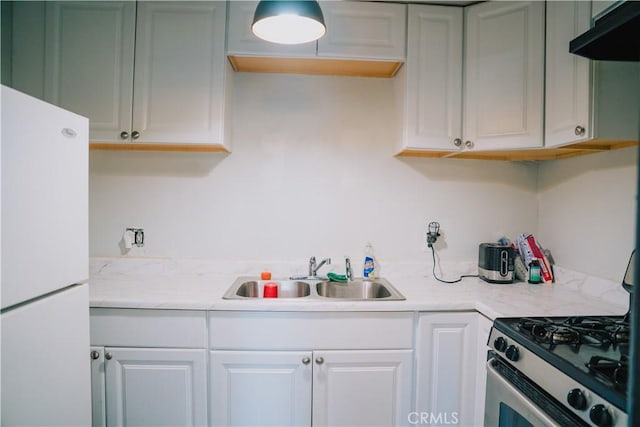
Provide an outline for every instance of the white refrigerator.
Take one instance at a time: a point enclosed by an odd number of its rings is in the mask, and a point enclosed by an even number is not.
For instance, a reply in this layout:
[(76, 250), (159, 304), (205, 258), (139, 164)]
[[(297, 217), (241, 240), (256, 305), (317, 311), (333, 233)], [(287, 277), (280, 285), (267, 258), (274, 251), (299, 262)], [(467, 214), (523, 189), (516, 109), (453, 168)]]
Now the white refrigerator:
[(5, 426), (86, 426), (91, 424), (91, 410), (88, 278), (88, 119), (3, 86), (0, 95), (1, 121), (0, 161), (1, 165), (1, 204), (0, 363), (0, 425)]

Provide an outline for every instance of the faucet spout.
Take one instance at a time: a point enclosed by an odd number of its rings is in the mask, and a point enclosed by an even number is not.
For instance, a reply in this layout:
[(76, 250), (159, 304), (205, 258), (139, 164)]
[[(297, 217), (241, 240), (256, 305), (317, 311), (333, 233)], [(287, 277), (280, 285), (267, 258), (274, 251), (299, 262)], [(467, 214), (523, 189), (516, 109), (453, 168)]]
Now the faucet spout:
[(309, 265), (309, 275), (312, 276), (317, 276), (317, 272), (322, 266), (326, 264), (327, 265), (331, 264), (331, 260), (330, 258), (326, 258), (324, 259), (318, 264), (315, 257), (311, 257)]

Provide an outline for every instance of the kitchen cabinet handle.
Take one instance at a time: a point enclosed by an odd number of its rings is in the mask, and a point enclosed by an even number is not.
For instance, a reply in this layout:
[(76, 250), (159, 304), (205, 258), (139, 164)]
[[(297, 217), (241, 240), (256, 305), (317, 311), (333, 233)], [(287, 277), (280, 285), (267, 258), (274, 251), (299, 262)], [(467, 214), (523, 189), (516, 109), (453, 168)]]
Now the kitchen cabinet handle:
[(308, 365), (311, 361), (312, 360), (308, 357), (304, 357), (302, 360), (302, 363), (306, 365)]
[(134, 140), (139, 138), (140, 134), (138, 131), (133, 131), (131, 135)]
[(582, 126), (578, 126), (580, 125), (576, 126), (574, 132), (576, 136), (583, 136), (585, 133), (586, 129)]
[(90, 356), (92, 360), (96, 360), (99, 359), (100, 355), (101, 354), (97, 351), (91, 351)]
[(120, 138), (124, 140), (128, 139), (129, 137), (129, 133), (126, 131), (122, 131), (120, 134)]
[(316, 359), (316, 363), (320, 365), (324, 363), (324, 358), (322, 357), (317, 357)]
[(459, 138), (455, 138), (453, 142), (454, 146), (459, 147), (462, 145), (462, 140)]
[(112, 353), (108, 352), (105, 355), (105, 359), (110, 360), (114, 357), (113, 356)]
[(466, 141), (465, 143), (465, 147), (469, 149), (473, 148), (474, 147), (474, 143), (471, 141)]

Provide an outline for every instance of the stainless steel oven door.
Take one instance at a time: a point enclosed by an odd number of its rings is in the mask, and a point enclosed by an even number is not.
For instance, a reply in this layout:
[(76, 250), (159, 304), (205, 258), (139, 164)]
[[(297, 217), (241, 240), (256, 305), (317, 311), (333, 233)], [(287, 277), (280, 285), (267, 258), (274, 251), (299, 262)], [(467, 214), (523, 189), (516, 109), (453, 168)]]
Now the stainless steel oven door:
[(500, 427), (507, 426), (511, 427), (550, 426), (561, 426), (555, 421), (500, 374), (493, 365), (494, 360), (492, 357), (487, 364), (487, 379), (484, 423), (485, 427)]

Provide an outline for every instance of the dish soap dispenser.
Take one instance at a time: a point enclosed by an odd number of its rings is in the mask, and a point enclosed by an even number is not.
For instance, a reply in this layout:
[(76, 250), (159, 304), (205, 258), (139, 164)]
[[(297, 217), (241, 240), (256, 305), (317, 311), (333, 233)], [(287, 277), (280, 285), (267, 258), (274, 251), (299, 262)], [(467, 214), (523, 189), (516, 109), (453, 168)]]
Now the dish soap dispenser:
[(379, 270), (379, 266), (377, 261), (374, 255), (374, 251), (371, 243), (367, 243), (365, 247), (364, 254), (363, 277), (368, 278), (373, 278), (378, 276)]

